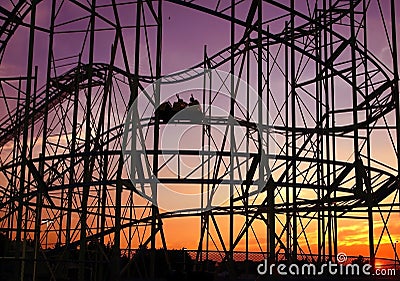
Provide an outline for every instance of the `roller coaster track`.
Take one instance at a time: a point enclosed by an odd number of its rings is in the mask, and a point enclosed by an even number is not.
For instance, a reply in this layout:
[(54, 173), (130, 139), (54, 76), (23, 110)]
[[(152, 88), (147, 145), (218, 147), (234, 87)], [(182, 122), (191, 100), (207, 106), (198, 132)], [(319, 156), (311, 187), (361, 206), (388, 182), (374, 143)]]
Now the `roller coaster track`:
[[(55, 78), (50, 81), (50, 86), (48, 90), (48, 96), (46, 97), (47, 90), (42, 91), (36, 98), (33, 104), (37, 104), (35, 108), (30, 108), (30, 112), (26, 113), (22, 111), (17, 113), (15, 109), (10, 116), (1, 120), (0, 131), (0, 147), (4, 146), (6, 143), (19, 135), (24, 124), (24, 120), (28, 119), (30, 125), (34, 124), (42, 118), (46, 109), (51, 110), (63, 102), (72, 95), (78, 84), (80, 89), (87, 87), (87, 84), (81, 84), (89, 78), (87, 65), (78, 66)], [(395, 82), (389, 80), (380, 86), (355, 108), (359, 111), (365, 110), (367, 104), (373, 108), (365, 120), (360, 122), (357, 126), (362, 127), (371, 124), (395, 108), (393, 101), (394, 98), (392, 90)], [(107, 73), (110, 69), (109, 65), (102, 63), (93, 64), (92, 77), (96, 79), (93, 83), (94, 86), (99, 85), (104, 85)], [(318, 125), (314, 128), (297, 128), (300, 134), (318, 132), (327, 133), (330, 129), (324, 129)], [(341, 126), (334, 127), (334, 132), (348, 132), (353, 129), (353, 125)], [(111, 67), (113, 72), (124, 75), (129, 79), (134, 76), (116, 67)], [(147, 83), (153, 82), (151, 77), (139, 77), (139, 81)], [(190, 79), (200, 74), (192, 69), (193, 76), (179, 78), (183, 79)], [(179, 82), (177, 79), (168, 79), (167, 83), (174, 83)], [(350, 112), (354, 109), (344, 109), (339, 112)], [(324, 115), (320, 123), (322, 123), (329, 113)], [(276, 125), (275, 129), (280, 130), (285, 129)], [(241, 123), (247, 122), (244, 120), (236, 120)], [(254, 127), (256, 124), (248, 124), (249, 127)], [(23, 116), (19, 120), (18, 116)]]
[[(36, 104), (36, 109), (32, 109), (28, 115), (23, 112), (18, 116), (23, 116), (23, 119), (28, 118), (34, 122), (42, 117), (47, 105), (51, 109), (55, 105), (63, 102), (74, 90), (75, 84), (88, 79), (88, 65), (82, 65), (80, 70), (76, 67), (55, 78), (51, 79), (49, 88), (48, 105), (46, 103), (46, 90), (40, 93), (33, 104)], [(360, 125), (366, 125), (375, 121), (393, 109), (393, 101), (394, 97), (391, 91), (388, 95), (388, 90), (393, 88), (395, 82), (388, 79), (388, 81), (381, 82), (373, 92), (362, 102), (357, 106), (356, 110), (361, 111), (368, 105), (374, 109), (365, 121), (362, 121)], [(17, 121), (15, 108), (9, 116), (0, 121), (0, 148), (18, 134), (23, 125), (23, 121)], [(192, 79), (203, 74), (195, 69), (201, 65), (201, 63), (191, 68), (189, 71), (175, 73), (171, 75), (167, 75), (162, 78), (163, 83), (177, 83), (181, 81)], [(209, 58), (213, 63), (212, 67), (217, 67), (229, 61), (231, 54), (230, 49), (227, 48), (219, 52)], [(101, 63), (97, 63), (93, 65), (93, 77), (105, 80), (106, 73), (110, 68), (107, 64)], [(129, 79), (132, 79), (133, 75), (123, 70), (113, 66), (110, 70), (125, 76)], [(242, 41), (236, 44), (234, 56), (242, 55), (245, 48), (238, 48), (246, 42)], [(138, 81), (146, 83), (154, 82), (153, 78), (149, 76), (140, 76)], [(370, 60), (375, 67), (374, 72), (378, 71), (388, 78), (381, 67), (370, 58)], [(337, 72), (347, 83), (351, 84), (350, 80), (345, 77), (343, 73)], [(336, 131), (341, 131), (351, 130), (352, 126), (345, 128), (335, 128)], [(353, 109), (342, 110), (342, 112), (351, 112)], [(257, 48), (253, 44), (250, 48)], [(105, 83), (100, 80), (96, 83)]]
[[(47, 99), (46, 96), (46, 91), (44, 91), (37, 96), (36, 104), (36, 108), (31, 108), (31, 112), (27, 114), (22, 113), (23, 118), (17, 122), (16, 113), (10, 118), (2, 121), (0, 137), (0, 146), (2, 146), (10, 140), (18, 136), (25, 119), (32, 120), (29, 124), (34, 124), (42, 118), (47, 107), (50, 110), (61, 104), (72, 95), (78, 83), (80, 89), (87, 87), (87, 83), (83, 83), (89, 78), (87, 65), (81, 65), (70, 70), (56, 78), (51, 79)], [(389, 80), (380, 86), (355, 108), (359, 111), (364, 110), (366, 105), (372, 103), (372, 110), (366, 120), (358, 124), (359, 127), (365, 126), (371, 124), (392, 110), (393, 110), (393, 94), (390, 90), (393, 86), (394, 82)], [(92, 77), (95, 79), (92, 85), (104, 85), (110, 66), (102, 63), (93, 64)], [(385, 196), (392, 193), (398, 185), (398, 181), (392, 176), (385, 184), (374, 193), (375, 203), (379, 203)], [(309, 135), (308, 140), (310, 140), (314, 133), (328, 133), (329, 129), (321, 129), (322, 122), (325, 118), (323, 117), (320, 124), (313, 128), (298, 128), (298, 133)], [(343, 203), (343, 207), (350, 208), (365, 205), (365, 200), (361, 198), (357, 198), (353, 195), (345, 198), (350, 200)], [(190, 75), (186, 77), (172, 76), (166, 78), (164, 83), (175, 83), (180, 81), (176, 77), (183, 80), (195, 77), (200, 74), (193, 68)], [(335, 127), (335, 132), (349, 132), (354, 128), (353, 124), (341, 127)], [(116, 67), (111, 67), (112, 71), (116, 73), (121, 74), (131, 79), (132, 75)], [(240, 125), (254, 128), (255, 124), (244, 120), (237, 120)], [(147, 83), (153, 82), (152, 77), (139, 77), (139, 81)], [(220, 61), (219, 65), (230, 59), (228, 57)], [(312, 202), (308, 202), (306, 208), (312, 208)], [(221, 57), (219, 52), (211, 58)], [(284, 128), (274, 127), (275, 130), (284, 130)], [(342, 112), (346, 111), (350, 112), (352, 109), (342, 110)], [(349, 206), (351, 199), (354, 201)], [(338, 200), (338, 206), (341, 205)], [(221, 121), (215, 121), (221, 123)], [(308, 141), (305, 141), (305, 145)]]
[[(357, 129), (370, 128), (380, 119), (395, 109), (395, 81), (390, 79), (389, 75), (371, 54), (365, 53), (358, 44), (351, 46), (351, 41), (329, 29), (330, 25), (337, 23), (347, 16), (350, 6), (357, 7), (362, 1), (336, 0), (327, 11), (320, 11), (312, 18), (292, 10), (276, 1), (264, 0), (264, 1), (303, 18), (308, 23), (274, 34), (262, 31), (263, 48), (267, 37), (272, 40), (267, 44), (285, 44), (322, 65), (324, 69), (312, 80), (298, 82), (295, 86), (299, 88), (324, 79), (328, 74), (339, 77), (348, 84), (352, 84), (350, 67), (336, 68), (335, 62), (346, 48), (351, 47), (366, 58), (370, 73), (379, 73), (385, 79), (368, 84), (371, 89), (368, 96), (364, 96), (360, 88), (355, 89), (364, 98), (353, 108), (335, 109), (322, 115), (314, 127), (298, 127), (293, 129), (283, 126), (260, 126), (264, 130), (273, 130), (278, 133), (284, 132), (304, 136), (301, 147), (297, 148), (295, 157), (297, 162), (321, 163), (327, 165), (336, 164), (336, 170), (330, 173), (337, 173), (337, 177), (329, 187), (316, 182), (296, 183), (296, 187), (313, 190), (322, 189), (327, 192), (319, 199), (300, 199), (293, 203), (276, 203), (273, 207), (276, 214), (298, 213), (298, 217), (307, 217), (310, 213), (322, 211), (337, 211), (339, 218), (349, 212), (377, 206), (400, 187), (399, 178), (384, 170), (374, 167), (365, 168), (360, 159), (353, 163), (312, 158), (301, 155), (313, 138), (327, 134), (345, 135)], [(92, 87), (105, 86), (109, 72), (121, 75), (129, 80), (137, 78), (140, 83), (153, 83), (155, 79), (150, 76), (135, 76), (117, 67), (102, 63), (94, 63), (89, 70), (89, 65), (81, 64), (59, 76), (51, 79), (45, 89), (36, 95), (35, 107), (30, 107), (28, 112), (13, 110), (10, 115), (0, 121), (0, 148), (12, 140), (19, 137), (25, 123), (32, 127), (41, 120), (46, 112), (50, 112), (72, 97), (81, 89), (87, 89), (90, 83)], [(0, 7), (0, 16), (5, 15), (0, 31), (0, 61), (8, 42), (19, 26), (23, 26), (23, 19), (30, 13), (31, 5), (24, 1), (19, 1), (11, 12)], [(232, 19), (227, 8), (223, 9), (201, 6), (200, 1), (167, 0), (173, 3), (195, 9), (244, 26), (250, 31), (254, 31), (254, 16), (258, 2), (253, 0), (246, 20)], [(311, 48), (297, 39), (313, 35), (325, 29), (339, 39), (334, 52), (326, 61), (313, 55)], [(246, 35), (232, 47), (220, 51), (207, 59), (211, 68), (216, 68), (230, 61), (234, 57), (242, 55), (250, 49), (256, 49), (257, 39), (251, 38)], [(246, 206), (234, 206), (232, 210), (226, 206), (217, 207), (211, 211), (218, 215), (236, 214), (241, 215), (250, 215), (249, 225), (256, 219), (264, 219), (263, 215), (271, 207), (266, 203), (267, 197), (264, 202)], [(349, 113), (368, 113), (355, 124), (341, 124), (331, 128), (324, 124), (330, 114)], [(202, 61), (188, 71), (162, 76), (163, 83), (178, 83), (204, 74), (195, 69), (204, 65)], [(123, 224), (117, 228), (111, 225), (104, 231), (86, 237), (92, 239), (114, 233), (115, 231), (151, 222), (155, 217), (145, 216)], [(274, 184), (274, 188), (292, 186), (284, 180), (285, 174), (292, 165), (294, 156), (276, 155), (277, 159), (290, 164), (280, 172), (281, 177), (275, 181), (269, 181), (264, 188), (263, 193)], [(103, 184), (114, 185), (121, 183), (126, 190), (141, 194), (139, 190), (128, 179), (118, 180), (111, 178), (98, 182), (94, 177), (90, 184), (94, 186)], [(206, 213), (201, 209), (186, 209), (158, 214), (158, 219), (192, 216)], [(208, 183), (215, 186), (221, 182), (221, 178), (196, 180), (183, 178), (176, 179), (160, 178), (160, 183)], [(251, 154), (253, 161), (244, 181), (235, 180), (235, 185), (247, 185), (254, 184), (253, 179), (260, 155)], [(47, 192), (52, 192), (81, 185), (57, 184), (57, 175), (47, 182)], [(31, 159), (32, 162), (55, 160), (60, 162), (72, 155), (69, 154), (48, 156), (40, 159)], [(256, 130), (258, 124), (241, 119), (236, 119), (238, 125)], [(90, 157), (106, 153), (121, 156), (121, 150), (91, 151)], [(227, 125), (229, 120), (218, 118), (211, 118), (206, 121), (210, 124)], [(114, 141), (122, 136), (122, 125), (109, 129), (117, 132), (108, 141)], [(163, 151), (163, 153), (195, 155), (197, 151)], [(39, 188), (18, 196), (33, 198), (40, 192)], [(7, 201), (1, 203), (0, 209), (17, 200), (18, 195), (9, 197)], [(6, 170), (21, 163), (17, 161), (3, 165), (0, 170)], [(64, 210), (64, 206), (51, 206), (46, 203), (42, 207)], [(216, 157), (229, 156), (229, 152), (221, 151)], [(9, 211), (8, 215), (0, 218), (0, 222), (5, 221), (15, 209)], [(141, 120), (145, 126), (152, 126), (151, 120)], [(83, 161), (82, 155), (74, 154), (78, 158), (76, 165)], [(295, 47), (287, 38), (294, 34)], [(76, 240), (68, 246), (78, 246), (80, 241)], [(340, 191), (340, 195), (331, 197), (333, 191)], [(146, 150), (147, 155), (154, 155), (154, 151)], [(354, 184), (349, 187), (349, 180), (354, 180)], [(360, 187), (359, 182), (364, 182), (365, 188)], [(239, 201), (244, 199), (239, 197), (233, 199)], [(238, 235), (237, 242), (244, 233)], [(28, 205), (33, 203), (27, 200)], [(91, 83), (86, 82), (91, 78)]]
[[(321, 209), (338, 212), (339, 217), (344, 215), (349, 212), (357, 209), (378, 206), (379, 203), (398, 189), (400, 185), (400, 180), (396, 177), (391, 175), (387, 175), (383, 170), (379, 178), (383, 175), (389, 176), (380, 183), (378, 188), (369, 194), (365, 192), (340, 196), (325, 202), (317, 199), (311, 200), (298, 201), (295, 208), (292, 204), (281, 203), (275, 204), (274, 209), (276, 213), (298, 212), (300, 217), (307, 217), (309, 213), (320, 211)], [(254, 220), (263, 218), (261, 214), (267, 212), (269, 207), (264, 202), (260, 204), (252, 204), (245, 209), (243, 206), (235, 206), (233, 209), (234, 214), (241, 215), (251, 215), (250, 223)], [(158, 219), (163, 219), (181, 217), (189, 217), (195, 215), (203, 214), (208, 211), (196, 208), (162, 213), (158, 215)], [(139, 219), (135, 219), (128, 223), (121, 225), (121, 229), (123, 229), (150, 222), (152, 218), (150, 215)], [(231, 212), (230, 207), (225, 206), (221, 206), (213, 209), (212, 211), (214, 215), (227, 215)], [(355, 165), (350, 164), (345, 164), (345, 168), (339, 176), (335, 184), (339, 184)], [(90, 239), (95, 239), (105, 235), (112, 234), (116, 229), (112, 227), (102, 232), (89, 236)], [(129, 180), (124, 180), (123, 185), (128, 189), (138, 192)], [(349, 190), (337, 186), (335, 190), (349, 192)], [(78, 246), (80, 241), (76, 241), (70, 244), (70, 247)], [(244, 234), (244, 231), (237, 240)], [(309, 161), (313, 161), (311, 158)], [(374, 171), (380, 171), (376, 169)]]
[[(22, 113), (23, 119), (27, 118), (35, 122), (42, 117), (47, 106), (51, 107), (63, 102), (72, 92), (74, 87), (71, 77), (77, 69), (71, 69), (70, 71), (50, 81), (48, 103), (46, 106), (46, 94), (44, 91), (37, 97), (36, 106), (29, 114)], [(302, 36), (306, 36), (315, 32), (314, 28), (322, 28), (317, 19), (328, 18), (333, 23), (345, 17), (350, 5), (350, 1), (338, 0), (329, 9), (314, 19), (308, 18), (304, 15), (298, 14), (310, 21), (296, 28), (295, 33), (297, 38)], [(15, 20), (16, 17), (23, 19), (25, 15), (29, 13), (30, 5), (23, 1), (19, 1), (15, 6), (12, 12), (8, 13), (8, 18), (4, 23), (0, 32), (0, 36), (7, 36), (0, 43), (0, 52), (2, 51), (15, 30), (18, 28), (18, 23), (22, 20)], [(391, 110), (390, 105), (394, 95), (387, 95), (380, 100), (385, 104), (380, 104), (379, 96), (384, 94), (389, 86), (393, 86), (393, 82), (387, 81), (374, 92), (368, 99), (372, 101), (371, 97), (375, 97), (375, 113), (371, 115), (369, 120), (374, 121)], [(15, 109), (7, 120), (1, 120), (0, 143), (0, 148), (14, 137), (18, 135), (23, 125), (23, 121), (16, 121)], [(183, 1), (171, 0), (171, 2), (210, 13), (222, 18), (228, 19), (226, 14), (204, 7), (197, 5), (195, 1)], [(191, 79), (200, 74), (194, 69), (203, 64), (201, 63), (192, 68), (191, 72), (186, 72), (184, 77), (177, 73), (163, 77), (163, 82), (170, 83), (180, 82), (176, 80)], [(216, 67), (227, 62), (232, 55), (229, 47), (209, 58), (215, 68)], [(319, 61), (328, 68), (349, 43), (345, 38), (340, 38), (343, 42), (340, 47), (332, 56), (329, 61)], [(245, 27), (251, 25), (257, 1), (253, 1), (246, 22), (237, 22)], [(106, 64), (96, 64), (93, 68), (93, 77), (102, 78), (100, 72), (108, 70)], [(276, 43), (284, 43), (289, 31), (276, 35), (266, 34), (276, 40)], [(239, 48), (245, 44), (245, 37), (235, 47), (236, 52), (233, 56), (239, 55), (243, 53), (245, 48)], [(343, 72), (338, 72), (331, 67), (334, 73), (337, 74), (350, 84), (351, 83), (346, 77)], [(377, 63), (373, 60), (369, 58), (378, 71), (387, 77)], [(84, 81), (87, 76), (87, 67), (83, 66), (81, 77)], [(264, 1), (270, 3), (287, 10), (288, 8), (281, 4), (274, 1), (269, 1)], [(152, 82), (151, 77), (138, 77), (141, 82)], [(113, 67), (113, 71), (132, 77), (120, 69)], [(355, 8), (361, 1), (352, 1)], [(304, 53), (315, 60), (319, 60), (315, 57), (312, 57), (308, 52)], [(356, 110), (361, 110), (362, 103)], [(255, 44), (250, 48), (256, 48)], [(368, 104), (365, 101), (363, 105)], [(339, 127), (335, 130), (341, 130)]]
[[(13, 11), (8, 11), (8, 10), (0, 6), (0, 59), (3, 55), (7, 44), (12, 37), (15, 32), (18, 28), (23, 22), (24, 18), (31, 12), (31, 5), (28, 1), (20, 0), (15, 5), (12, 10)], [(39, 0), (38, 3), (42, 0)]]
[[(9, 117), (8, 115), (0, 121), (0, 147), (4, 146), (9, 141), (19, 135), (26, 119), (30, 121), (30, 126), (41, 120), (47, 109), (50, 111), (56, 106), (62, 104), (64, 101), (72, 96), (77, 86), (81, 89), (85, 88), (89, 85), (84, 83), (89, 77), (88, 65), (80, 65), (55, 78), (50, 80), (49, 87), (37, 95), (36, 99), (31, 103), (35, 105), (35, 109), (31, 107), (29, 112), (25, 114), (24, 110), (18, 112), (14, 108)], [(105, 85), (107, 74), (110, 70), (114, 72), (112, 73), (124, 75), (127, 79), (133, 79), (133, 75), (127, 73), (123, 70), (116, 67), (110, 67), (109, 65), (102, 63), (93, 64), (92, 70), (93, 86)], [(138, 78), (140, 82), (150, 83), (152, 81), (151, 77), (142, 76)], [(18, 116), (23, 116), (19, 120)]]

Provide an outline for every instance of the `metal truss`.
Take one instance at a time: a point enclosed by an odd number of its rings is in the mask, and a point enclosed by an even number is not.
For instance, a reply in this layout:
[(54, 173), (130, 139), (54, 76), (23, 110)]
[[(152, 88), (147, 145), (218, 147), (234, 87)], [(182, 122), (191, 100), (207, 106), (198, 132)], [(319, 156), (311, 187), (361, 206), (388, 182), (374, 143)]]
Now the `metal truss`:
[[(19, 74), (10, 76), (1, 71), (0, 84), (0, 232), (13, 243), (6, 255), (15, 268), (14, 280), (40, 280), (44, 267), (53, 281), (75, 268), (78, 280), (88, 280), (88, 270), (92, 280), (118, 280), (134, 262), (132, 258), (140, 249), (148, 248), (151, 262), (144, 268), (137, 267), (143, 277), (156, 277), (156, 248), (163, 248), (168, 263), (169, 238), (164, 230), (173, 218), (198, 218), (198, 238), (194, 257), (196, 270), (204, 270), (209, 252), (218, 251), (221, 263), (225, 262), (231, 276), (235, 276), (235, 252), (240, 248), (248, 261), (250, 252), (258, 251), (272, 262), (280, 256), (287, 261), (310, 259), (316, 262), (335, 260), (341, 246), (340, 227), (345, 222), (354, 221), (369, 228), (364, 242), (369, 246), (369, 260), (374, 265), (385, 242), (395, 249), (395, 221), (399, 208), (399, 176), (400, 120), (395, 1), (367, 0), (310, 0), (188, 1), (174, 0), (100, 1), (23, 0), (10, 2), (0, 8), (0, 53), (2, 70), (13, 64), (13, 42), (20, 31), (26, 33), (26, 59), (19, 67)], [(152, 172), (159, 180), (158, 184), (203, 190), (205, 204), (212, 204), (212, 193), (221, 189), (231, 190), (227, 203), (206, 210), (202, 207), (170, 211), (161, 209), (142, 196), (139, 188), (149, 185), (156, 191), (158, 187), (144, 167), (133, 167), (133, 182), (124, 167), (122, 139), (129, 108), (148, 86), (160, 79), (172, 84), (198, 77), (198, 67), (226, 71), (252, 85), (269, 112), (262, 112), (260, 104), (240, 110), (234, 99), (226, 108), (237, 123), (210, 116), (207, 123), (195, 124), (202, 133), (201, 162), (189, 173), (169, 174), (167, 162), (199, 158), (199, 151), (191, 149), (160, 150), (160, 133), (166, 125), (156, 119), (144, 118), (140, 122), (148, 132), (143, 138)], [(163, 31), (168, 22), (164, 14), (164, 6), (201, 13), (228, 23), (230, 35), (225, 48), (211, 55), (206, 47), (198, 64), (185, 66), (190, 71), (170, 75), (162, 70), (163, 61), (169, 54), (163, 50)], [(378, 25), (384, 33), (385, 57), (375, 48), (369, 27)], [(232, 142), (237, 128), (246, 130), (240, 144)], [(148, 104), (160, 104), (161, 87), (157, 95), (146, 97)], [(214, 104), (208, 93), (204, 92), (200, 98), (208, 107)], [(258, 109), (257, 122), (264, 130), (257, 129), (251, 117)], [(216, 128), (226, 132), (223, 140), (214, 135)], [(209, 175), (203, 171), (207, 164), (214, 172)], [(48, 16), (47, 21), (40, 20), (44, 10)], [(226, 87), (233, 92), (235, 86), (227, 82)], [(260, 142), (259, 136), (266, 136), (267, 143)], [(120, 256), (131, 260), (123, 265)]]

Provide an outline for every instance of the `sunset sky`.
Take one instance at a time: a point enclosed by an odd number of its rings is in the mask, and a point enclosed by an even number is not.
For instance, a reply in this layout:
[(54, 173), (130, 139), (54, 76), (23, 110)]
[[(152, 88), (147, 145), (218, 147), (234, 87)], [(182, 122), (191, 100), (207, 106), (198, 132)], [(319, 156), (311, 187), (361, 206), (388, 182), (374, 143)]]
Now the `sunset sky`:
[[(222, 19), (166, 1), (163, 4), (162, 57), (162, 74), (168, 74), (189, 68), (203, 61), (205, 44), (209, 57), (230, 45), (230, 22)], [(56, 21), (56, 28), (59, 32), (55, 35), (54, 48), (54, 58), (74, 57), (65, 60), (65, 63), (76, 63), (77, 56), (82, 50), (82, 62), (88, 63), (88, 43), (82, 30), (86, 30), (89, 22), (88, 13), (66, 1)], [(343, 218), (338, 221), (338, 252), (344, 252), (350, 256), (369, 255), (368, 242), (368, 221), (365, 213), (351, 213), (365, 219)], [(168, 248), (180, 249), (184, 247), (191, 249), (197, 249), (200, 233), (200, 217), (183, 218), (170, 218), (163, 220)], [(0, 77), (22, 76), (26, 75), (28, 47), (29, 29), (20, 27), (8, 44), (0, 68)], [(374, 0), (368, 10), (368, 48), (373, 55), (391, 70), (392, 61), (379, 9)], [(372, 158), (383, 163), (389, 167), (379, 167), (397, 176), (397, 157), (391, 143), (397, 141), (390, 139), (388, 132), (376, 132), (371, 135)], [(136, 15), (135, 4), (126, 4), (118, 9), (122, 26), (131, 26), (123, 31), (131, 72), (134, 68), (135, 32), (134, 28)], [(34, 65), (38, 67), (38, 88), (42, 87), (46, 80), (46, 66), (48, 50), (48, 35), (37, 30), (35, 40)], [(383, 218), (378, 212), (374, 216), (374, 225), (375, 245), (379, 242), (380, 246), (376, 256), (384, 258), (393, 258), (394, 250), (383, 226), (388, 212), (383, 212)], [(94, 61), (100, 63), (109, 63), (111, 48), (115, 33), (114, 29), (96, 32), (95, 41)], [(267, 238), (265, 224), (257, 220), (253, 225), (254, 233), (249, 231), (249, 251), (265, 251)], [(271, 75), (271, 92), (275, 97), (278, 104), (283, 104), (284, 79), (282, 74), (276, 67)], [(341, 138), (337, 143), (336, 160), (353, 162), (352, 140)], [(348, 85), (339, 81), (335, 90), (337, 98), (336, 107), (343, 108), (351, 105)], [(388, 220), (388, 228), (394, 240), (400, 240), (400, 215), (398, 204)], [(38, 5), (37, 24), (42, 27), (49, 28), (50, 1), (44, 1)], [(150, 74), (150, 64), (143, 36), (141, 43), (139, 74), (146, 75)], [(317, 221), (313, 220), (307, 227), (307, 239), (313, 253), (317, 253)], [(226, 242), (228, 239), (229, 216), (217, 216), (218, 225)], [(99, 14), (114, 21), (112, 9), (103, 5), (110, 1), (97, 0)], [(148, 27), (152, 68), (155, 64), (154, 54), (156, 27)], [(263, 12), (265, 19), (276, 17), (281, 14), (282, 10), (265, 5)], [(381, 1), (383, 12), (390, 35), (391, 30), (389, 1)], [(255, 59), (250, 67), (254, 68), (247, 82), (257, 90), (257, 79)], [(244, 1), (237, 10), (237, 17), (245, 19), (250, 1)], [(238, 234), (245, 221), (244, 217), (235, 217), (234, 234)], [(122, 53), (118, 48), (114, 65), (124, 69)], [(395, 0), (397, 16), (396, 20), (398, 35), (400, 39), (400, 3)], [(271, 26), (272, 33), (281, 31), (286, 18)], [(296, 8), (303, 13), (307, 10), (306, 0), (296, 1)], [(186, 136), (188, 145), (190, 138), (197, 139), (202, 132), (193, 130)], [(236, 26), (236, 42), (243, 36), (244, 27)], [(308, 253), (307, 245), (303, 234), (299, 238), (300, 247)], [(7, 115), (4, 103), (0, 102), (0, 120)], [(399, 194), (393, 193), (383, 203), (391, 203), (396, 194), (396, 205), (399, 201)], [(58, 75), (73, 67), (68, 65), (57, 69), (58, 73), (51, 73)], [(393, 126), (395, 119), (392, 111), (385, 120)], [(97, 19), (95, 27), (107, 29), (107, 24)], [(302, 80), (315, 74), (308, 69), (302, 74)], [(150, 16), (150, 12), (146, 9), (147, 25), (155, 24)], [(301, 195), (315, 198), (315, 191), (306, 191)], [(11, 3), (7, 0), (0, 0), (3, 7), (10, 9)], [(244, 238), (234, 250), (245, 250)], [(348, 122), (347, 116), (337, 119), (337, 124)], [(4, 156), (11, 150), (10, 145), (0, 151)], [(58, 25), (80, 17), (85, 17), (77, 22)], [(310, 115), (305, 117), (306, 122), (311, 122), (314, 107)], [(220, 68), (229, 72), (229, 62)], [(279, 234), (283, 227), (277, 223), (275, 228)], [(5, 185), (6, 177), (0, 176), (0, 184)], [(191, 148), (201, 150), (193, 140)], [(270, 115), (276, 118), (277, 112), (271, 109)], [(148, 202), (137, 197), (137, 202), (143, 204)], [(277, 58), (280, 63), (284, 59), (281, 53)], [(230, 1), (222, 1), (221, 6), (227, 6)], [(384, 234), (382, 241), (377, 241), (383, 230)], [(279, 1), (289, 6), (289, 0)], [(157, 244), (161, 248), (161, 242), (158, 235)], [(63, 33), (68, 30), (75, 30), (75, 33)], [(178, 187), (185, 189), (191, 186), (185, 185)], [(390, 129), (391, 134), (395, 138), (395, 131)], [(284, 215), (279, 213), (278, 218), (284, 219)], [(378, 125), (385, 125), (384, 121), (380, 120)], [(215, 239), (215, 229), (210, 229)], [(223, 134), (216, 138), (221, 141)], [(263, 248), (259, 250), (258, 241)], [(183, 97), (188, 100), (189, 94)], [(29, 23), (29, 15), (25, 21)], [(216, 248), (210, 244), (210, 249)]]

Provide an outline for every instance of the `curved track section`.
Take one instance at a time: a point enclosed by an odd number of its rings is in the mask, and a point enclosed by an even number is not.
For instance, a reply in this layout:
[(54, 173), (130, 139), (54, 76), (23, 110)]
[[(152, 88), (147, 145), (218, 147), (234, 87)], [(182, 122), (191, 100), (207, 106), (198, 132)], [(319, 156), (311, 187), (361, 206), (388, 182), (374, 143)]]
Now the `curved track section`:
[[(0, 8), (0, 54), (2, 67), (11, 64), (13, 49), (24, 35), (30, 38), (23, 50), (29, 56), (0, 78), (0, 230), (9, 241), (14, 241), (7, 254), (15, 261), (7, 277), (40, 279), (41, 274), (57, 280), (66, 272), (77, 271), (70, 278), (85, 281), (89, 270), (94, 280), (116, 280), (123, 277), (157, 277), (156, 265), (157, 247), (164, 250), (166, 268), (175, 269), (173, 247), (190, 247), (193, 270), (206, 270), (211, 251), (218, 251), (221, 270), (229, 271), (232, 279), (240, 275), (235, 261), (248, 259), (251, 251), (259, 251), (259, 257), (292, 261), (308, 258), (320, 261), (334, 258), (344, 244), (340, 241), (341, 229), (357, 219), (369, 227), (365, 243), (371, 263), (389, 247), (394, 229), (390, 215), (399, 198), (398, 155), (400, 130), (397, 69), (389, 66), (397, 59), (391, 51), (391, 63), (380, 56), (380, 50), (393, 48), (396, 36), (387, 32), (391, 13), (382, 9), (381, 0), (371, 0), (369, 6), (360, 0), (308, 1), (195, 1), (100, 1), (96, 4), (78, 1), (18, 1)], [(199, 67), (226, 71), (245, 81), (265, 104), (268, 112), (257, 113), (260, 104), (252, 104), (246, 91), (235, 93), (235, 100), (230, 102), (221, 98), (222, 91), (209, 92), (192, 90), (179, 93), (186, 101), (192, 93), (202, 103), (202, 119), (196, 122), (187, 118), (168, 122), (157, 120), (156, 105), (175, 98), (162, 96), (167, 86), (183, 84), (205, 76)], [(208, 40), (212, 54), (206, 49), (196, 57), (198, 63), (186, 65), (184, 55), (175, 63), (183, 70), (170, 74), (164, 71), (176, 53), (167, 45), (171, 30), (177, 29), (171, 11), (216, 22), (226, 27), (220, 35), (224, 47)], [(151, 165), (134, 165), (132, 169), (125, 168), (123, 135), (129, 109), (138, 97), (144, 98), (139, 106), (149, 111), (137, 124), (142, 129), (135, 134), (142, 149), (131, 147), (134, 156)], [(163, 186), (182, 193), (200, 192), (203, 196), (196, 206), (172, 210), (158, 208), (142, 190), (151, 190), (155, 195)], [(381, 7), (380, 24), (388, 41), (371, 44), (368, 18)], [(163, 133), (170, 127), (188, 131), (193, 136), (186, 141), (176, 140), (178, 147), (162, 147)], [(196, 235), (181, 232), (191, 245), (176, 245), (174, 223), (197, 226)], [(230, 196), (224, 203), (207, 210), (218, 190), (230, 190)], [(233, 119), (212, 115), (213, 105), (233, 114)], [(160, 86), (159, 96), (150, 94), (148, 89)], [(234, 87), (227, 80), (223, 89), (234, 93)], [(245, 257), (238, 258), (236, 251), (244, 249)], [(149, 264), (138, 267), (138, 258)], [(12, 274), (24, 270), (18, 277)]]

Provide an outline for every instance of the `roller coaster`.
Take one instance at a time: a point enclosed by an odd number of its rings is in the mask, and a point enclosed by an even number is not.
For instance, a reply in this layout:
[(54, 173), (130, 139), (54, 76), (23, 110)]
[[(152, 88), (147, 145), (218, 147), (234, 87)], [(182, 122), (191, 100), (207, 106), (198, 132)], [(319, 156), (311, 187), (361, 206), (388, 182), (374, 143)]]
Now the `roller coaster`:
[[(347, 250), (345, 240), (354, 235), (366, 246), (364, 255), (375, 268), (377, 259), (389, 258), (396, 267), (399, 201), (399, 182), (400, 116), (396, 18), (400, 5), (395, 0), (217, 0), (139, 0), (135, 1), (103, 0), (82, 1), (70, 0), (4, 0), (0, 7), (0, 229), (2, 280), (136, 280), (162, 278), (178, 270), (210, 274), (210, 263), (218, 263), (220, 271), (226, 271), (230, 279), (241, 278), (252, 268), (238, 269), (238, 262), (251, 263), (266, 259), (270, 262), (336, 261), (339, 253)], [(185, 59), (178, 60), (179, 69), (170, 74), (165, 61), (174, 55), (174, 49), (166, 43), (171, 35), (182, 50), (193, 39), (173, 34), (174, 18), (184, 14), (188, 31), (197, 17), (219, 23), (225, 28), (223, 34), (202, 22), (210, 37), (224, 42), (224, 48), (204, 37), (197, 63), (187, 65)], [(176, 250), (169, 241), (177, 239), (188, 221), (199, 228), (192, 230), (190, 249)], [(162, 189), (199, 194), (196, 204), (178, 204), (179, 199), (162, 198)], [(169, 128), (194, 131), (186, 143), (177, 139), (173, 147), (162, 144), (175, 136), (164, 137)], [(176, 119), (186, 108), (177, 110), (170, 104), (177, 93), (197, 108)], [(210, 86), (218, 76), (221, 88), (188, 89), (179, 87), (197, 81)], [(166, 97), (168, 87), (184, 90)], [(215, 107), (229, 114), (220, 116)], [(366, 230), (365, 236), (357, 236), (359, 230)], [(216, 197), (221, 193), (226, 195), (222, 201)], [(175, 208), (159, 203), (169, 201)]]

